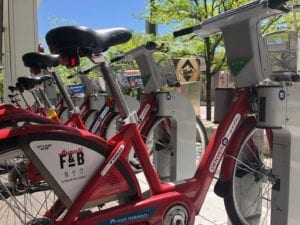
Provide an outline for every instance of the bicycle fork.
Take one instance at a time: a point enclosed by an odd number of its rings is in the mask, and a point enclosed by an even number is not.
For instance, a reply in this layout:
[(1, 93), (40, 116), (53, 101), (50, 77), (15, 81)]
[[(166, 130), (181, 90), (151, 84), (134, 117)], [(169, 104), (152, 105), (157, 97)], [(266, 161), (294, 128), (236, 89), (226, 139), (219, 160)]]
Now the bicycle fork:
[(245, 137), (249, 136), (251, 132), (256, 125), (257, 122), (255, 114), (257, 110), (256, 103), (256, 92), (253, 87), (238, 90), (230, 108), (226, 113), (224, 117), (225, 119), (220, 125), (221, 130), (226, 130), (222, 133), (226, 132), (224, 136), (221, 134), (219, 142), (219, 147), (221, 154), (218, 149), (216, 156), (222, 155), (222, 163), (221, 158), (216, 164), (221, 163), (221, 165), (219, 177), (214, 189), (214, 192), (219, 196), (224, 198), (227, 194), (230, 183), (231, 178), (233, 175), (233, 170), (236, 159), (236, 156), (240, 147), (245, 139)]

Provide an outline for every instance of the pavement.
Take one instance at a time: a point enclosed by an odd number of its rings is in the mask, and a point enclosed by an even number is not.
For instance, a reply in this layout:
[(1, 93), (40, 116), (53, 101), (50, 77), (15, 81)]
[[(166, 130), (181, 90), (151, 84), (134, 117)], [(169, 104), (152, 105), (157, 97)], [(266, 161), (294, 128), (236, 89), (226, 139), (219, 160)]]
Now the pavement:
[[(224, 205), (223, 200), (223, 199), (219, 197), (214, 193), (213, 189), (216, 182), (216, 179), (214, 179), (210, 187), (203, 205), (201, 209), (200, 213), (197, 217), (196, 215), (195, 225), (230, 225), (230, 221), (229, 223)], [(214, 121), (213, 112), (212, 114), (212, 121), (208, 121), (204, 118), (206, 118), (206, 107), (201, 105), (200, 110), (201, 120), (206, 129), (207, 134), (209, 139), (211, 135), (214, 132), (218, 125), (212, 122), (213, 121)], [(214, 108), (212, 106), (212, 113), (213, 111), (214, 113)]]
[[(229, 223), (228, 220), (226, 212), (223, 201), (223, 198), (218, 197), (213, 191), (215, 183), (218, 180), (214, 179), (211, 185), (207, 194), (203, 205), (202, 206), (200, 213), (196, 216), (195, 225), (230, 225), (230, 221)], [(204, 119), (201, 119), (201, 120), (206, 128), (208, 139), (217, 127), (217, 124), (213, 123), (212, 121), (208, 121)]]
[(195, 225), (229, 225), (226, 212), (223, 201), (223, 199), (219, 197), (215, 194), (213, 190), (216, 180), (214, 180), (211, 185), (199, 215), (197, 215), (195, 221)]

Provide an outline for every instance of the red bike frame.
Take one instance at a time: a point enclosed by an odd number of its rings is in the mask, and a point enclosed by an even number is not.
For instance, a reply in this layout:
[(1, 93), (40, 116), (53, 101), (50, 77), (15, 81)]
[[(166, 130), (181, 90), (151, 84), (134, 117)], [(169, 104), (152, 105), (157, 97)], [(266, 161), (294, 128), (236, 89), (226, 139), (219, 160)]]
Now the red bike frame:
[[(3, 122), (8, 120), (12, 121), (12, 120), (16, 121), (18, 117), (22, 118), (22, 116), (27, 116), (29, 122), (31, 117), (35, 122), (36, 120), (36, 116), (45, 117), (46, 119), (49, 115), (46, 111), (45, 109), (38, 109), (38, 111), (32, 109), (32, 108), (28, 109), (24, 109), (17, 107), (12, 106), (14, 105), (8, 104), (2, 104), (0, 110), (0, 122), (4, 123)], [(80, 129), (86, 129), (82, 116), (78, 113), (72, 113), (71, 117), (70, 118), (64, 125), (74, 127), (76, 127)], [(48, 117), (50, 118), (54, 121), (58, 123), (60, 123), (59, 117), (56, 115)], [(86, 116), (88, 110), (84, 110)]]
[[(225, 156), (236, 156), (239, 147), (244, 139), (256, 125), (256, 118), (253, 116), (250, 102), (250, 98), (253, 93), (249, 88), (238, 89), (233, 102), (225, 117), (213, 135), (207, 147), (195, 173), (194, 177), (177, 183), (161, 183), (159, 178), (149, 158), (149, 153), (137, 124), (132, 123), (124, 126), (119, 133), (107, 141), (85, 131), (58, 125), (39, 125), (31, 126), (29, 130), (23, 127), (12, 129), (2, 130), (0, 140), (25, 135), (25, 140), (32, 135), (59, 133), (71, 134), (83, 139), (92, 139), (98, 143), (100, 149), (108, 149), (109, 153), (104, 162), (98, 169), (68, 210), (68, 211), (61, 221), (58, 217), (64, 208), (60, 200), (44, 215), (52, 218), (54, 211), (57, 217), (54, 224), (63, 225), (69, 225), (73, 224), (80, 225), (109, 224), (110, 220), (122, 219), (127, 220), (122, 224), (163, 224), (163, 220), (167, 212), (166, 211), (174, 206), (182, 206), (188, 211), (189, 217), (188, 225), (193, 225), (195, 215), (199, 213), (207, 192), (218, 166), (223, 158), (220, 175), (220, 179), (227, 181), (231, 178), (234, 158)], [(103, 182), (105, 182), (109, 171), (113, 170), (116, 162), (127, 164), (127, 155), (133, 147), (143, 170), (151, 191), (152, 195), (148, 197), (142, 197), (141, 191), (134, 173), (126, 165), (127, 171), (121, 171), (133, 179), (136, 192), (136, 199), (124, 205), (112, 208), (86, 216), (78, 218), (77, 216), (79, 212), (97, 190), (101, 189)]]

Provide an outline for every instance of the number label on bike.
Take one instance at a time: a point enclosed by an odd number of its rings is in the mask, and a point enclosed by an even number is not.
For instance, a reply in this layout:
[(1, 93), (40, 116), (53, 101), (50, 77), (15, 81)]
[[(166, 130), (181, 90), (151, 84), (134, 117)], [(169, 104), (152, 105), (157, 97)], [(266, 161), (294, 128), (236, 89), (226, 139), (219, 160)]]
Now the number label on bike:
[(280, 90), (278, 95), (280, 100), (283, 101), (284, 100), (286, 95), (284, 90)]

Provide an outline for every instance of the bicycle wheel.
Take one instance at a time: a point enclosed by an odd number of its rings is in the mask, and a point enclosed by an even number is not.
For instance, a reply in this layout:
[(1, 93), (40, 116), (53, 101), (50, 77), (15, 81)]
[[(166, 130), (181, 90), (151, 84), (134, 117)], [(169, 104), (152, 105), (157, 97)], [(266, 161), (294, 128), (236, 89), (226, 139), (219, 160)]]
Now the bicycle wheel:
[[(87, 154), (92, 154), (97, 157), (97, 161), (102, 162), (107, 156), (108, 151), (107, 146), (101, 148), (102, 140), (99, 139), (100, 143), (93, 140), (81, 138), (81, 136), (64, 134), (49, 131), (49, 133), (37, 133), (20, 136), (19, 145), (15, 138), (7, 141), (9, 147), (9, 151), (4, 147), (0, 148), (0, 172), (0, 225), (6, 225), (10, 224), (17, 225), (52, 225), (51, 221), (43, 216), (47, 215), (49, 219), (61, 217), (69, 203), (64, 201), (67, 198), (61, 195), (66, 195), (67, 191), (61, 191), (54, 180), (57, 176), (50, 174), (49, 170), (55, 167), (53, 163), (47, 164), (47, 160), (43, 161), (32, 153), (28, 154), (30, 160), (34, 160), (35, 164), (41, 173), (29, 162), (28, 158), (23, 155), (20, 147), (29, 151), (33, 143), (37, 140), (42, 142), (49, 141), (58, 144), (57, 146), (52, 148), (51, 154), (55, 155), (54, 151), (63, 152), (65, 147), (59, 148), (58, 146), (67, 146), (66, 142), (72, 145), (71, 149), (75, 149), (73, 145), (82, 146), (84, 152), (86, 157), (81, 167), (87, 174), (91, 165), (97, 165), (87, 161), (93, 161), (96, 157), (88, 157)], [(78, 217), (94, 212), (120, 204), (124, 204), (137, 199), (139, 191), (136, 178), (133, 174), (129, 172), (130, 168), (122, 159), (115, 162), (115, 167), (110, 169), (110, 176), (93, 194), (90, 198), (86, 206), (81, 209)], [(112, 178), (117, 188), (112, 188)], [(1, 155), (5, 153), (7, 153), (3, 161)], [(71, 172), (66, 177), (75, 176)], [(48, 176), (46, 182), (42, 176)], [(64, 160), (64, 161), (68, 167), (68, 161)], [(56, 166), (60, 167), (58, 162)], [(56, 196), (53, 192), (58, 193)], [(89, 150), (92, 148), (96, 150)]]
[(196, 141), (197, 149), (196, 153), (197, 159), (196, 158), (196, 163), (197, 165), (200, 160), (201, 156), (202, 156), (205, 149), (208, 143), (208, 139), (206, 129), (202, 122), (201, 121), (197, 116), (196, 118)]
[(113, 136), (117, 132), (117, 128), (116, 123), (117, 125), (117, 119), (119, 118), (119, 114), (116, 112), (112, 112), (106, 115), (105, 114), (103, 118), (98, 118), (99, 116), (99, 112), (95, 111), (89, 115), (85, 121), (85, 124), (89, 131), (97, 135), (106, 139), (108, 139)]
[[(156, 151), (160, 151), (164, 149), (168, 151), (164, 151), (166, 155), (166, 162), (163, 167), (165, 168), (159, 168), (160, 171), (168, 171), (166, 174), (170, 174), (169, 169), (168, 157), (172, 155), (172, 150), (171, 152), (172, 147), (170, 142), (171, 140), (171, 135), (176, 135), (171, 132), (170, 123), (170, 118), (156, 118), (152, 124), (149, 129), (147, 129), (144, 135), (146, 144), (148, 146), (152, 162), (156, 168), (157, 162), (155, 161), (160, 160), (155, 157), (153, 153)], [(196, 155), (195, 164), (197, 165), (200, 160), (203, 153), (207, 145), (208, 141), (207, 134), (205, 128), (200, 119), (196, 116), (195, 129), (196, 150)]]
[[(169, 144), (170, 137), (172, 134), (169, 128), (167, 127), (169, 126), (166, 118), (160, 118), (155, 121), (149, 131), (146, 140), (147, 145), (152, 149), (151, 154), (154, 149), (153, 148), (153, 144), (155, 143), (159, 145), (160, 145), (160, 147), (166, 146), (166, 144)], [(196, 116), (196, 132), (195, 130), (196, 138), (196, 163), (197, 165), (200, 160), (200, 159), (208, 143), (208, 140), (206, 130), (203, 124), (200, 119)], [(155, 132), (159, 133), (161, 137), (160, 138), (158, 137), (154, 138), (154, 132)]]
[(86, 113), (85, 117), (83, 119), (85, 126), (87, 129), (88, 130), (89, 130), (92, 124), (96, 117), (98, 112), (95, 110), (91, 110), (87, 113)]
[(50, 224), (47, 218), (43, 218), (43, 214), (48, 210), (49, 206), (53, 205), (57, 198), (46, 182), (42, 179), (37, 180), (34, 182), (30, 182), (27, 176), (28, 172), (28, 159), (19, 151), (17, 157), (15, 152), (11, 157), (6, 154), (6, 160), (1, 160), (0, 167), (0, 225), (33, 225), (34, 218), (39, 218), (39, 222), (44, 222), (40, 224)]
[(272, 173), (272, 153), (265, 144), (265, 137), (262, 130), (255, 130), (244, 140), (236, 157), (232, 178), (230, 184), (228, 195), (224, 199), (225, 207), (232, 224), (247, 225), (270, 225), (271, 213), (271, 196), (272, 186), (276, 181)]
[(105, 139), (109, 139), (110, 138), (116, 134), (118, 130), (118, 120), (120, 117), (119, 113), (114, 113), (111, 117), (106, 119), (104, 122), (102, 130), (104, 131), (100, 132), (104, 135)]

